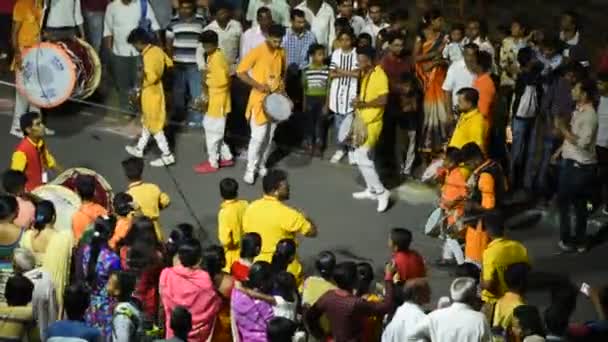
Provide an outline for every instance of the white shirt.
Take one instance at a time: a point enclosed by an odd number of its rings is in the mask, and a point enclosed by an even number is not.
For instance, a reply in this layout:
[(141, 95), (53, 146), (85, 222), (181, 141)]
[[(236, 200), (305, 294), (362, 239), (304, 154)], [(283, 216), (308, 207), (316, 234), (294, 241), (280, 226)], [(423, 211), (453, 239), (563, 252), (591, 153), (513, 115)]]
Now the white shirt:
[[(419, 305), (409, 302), (405, 302), (396, 310), (395, 314), (390, 322), (386, 327), (382, 335), (381, 342), (403, 342), (405, 339), (414, 328), (426, 315)], [(423, 342), (423, 339), (420, 339), (416, 342)]]
[(378, 34), (381, 30), (390, 26), (388, 23), (382, 22), (378, 25), (377, 25), (371, 20), (366, 20), (366, 24), (361, 33), (366, 33), (371, 35), (372, 39), (372, 46), (375, 46), (375, 42)]
[(217, 33), (218, 37), (218, 43), (219, 47), (224, 53), (233, 70), (238, 59), (241, 37), (243, 33), (241, 24), (235, 20), (230, 20), (223, 30), (215, 19), (204, 30), (211, 30)]
[(305, 13), (306, 21), (310, 24), (311, 30), (315, 35), (317, 42), (327, 47), (328, 47), (328, 52), (335, 38), (335, 26), (334, 28), (335, 14), (331, 6), (324, 2), (321, 5), (317, 13), (313, 13), (311, 9), (306, 5), (306, 1), (305, 1), (296, 6), (296, 8), (301, 10)]
[[(352, 101), (357, 97), (358, 77), (338, 77), (331, 80), (329, 98), (329, 109), (335, 113), (345, 115), (353, 112)], [(337, 68), (347, 70), (353, 70), (358, 68), (356, 49), (352, 48), (350, 52), (344, 53), (340, 47), (331, 54), (330, 70)]]
[[(105, 14), (103, 37), (113, 36), (113, 42), (112, 51), (114, 55), (126, 57), (129, 56), (136, 56), (140, 54), (132, 45), (127, 42), (128, 35), (138, 26), (141, 14), (141, 8), (140, 1), (134, 0), (127, 5), (123, 4), (121, 0), (115, 0), (107, 6)], [(152, 30), (156, 31), (160, 29), (159, 25), (152, 7), (148, 4), (147, 11), (147, 17), (151, 22)]]
[[(358, 36), (363, 30), (367, 24), (365, 19), (363, 17), (356, 15), (352, 15), (351, 19), (349, 20), (350, 24), (353, 29), (355, 35)], [(338, 14), (338, 18), (342, 17)]]
[(240, 56), (241, 61), (245, 57), (250, 50), (256, 47), (261, 43), (265, 42), (266, 38), (262, 31), (260, 27), (256, 25), (246, 30), (241, 39)]
[(281, 317), (289, 319), (296, 322), (296, 316), (297, 302), (289, 302), (284, 299), (280, 296), (274, 296), (276, 304), (273, 308), (273, 312), (275, 317)]
[[(493, 61), (495, 58), (495, 50), (493, 46), (489, 40), (488, 39), (484, 40), (481, 39), (481, 37), (478, 37), (471, 42), (475, 44), (479, 47), (480, 51), (485, 51), (491, 54)], [(462, 45), (465, 46), (472, 41), (470, 39), (469, 37), (465, 37), (462, 42)]]
[(450, 65), (455, 62), (464, 58), (463, 53), (463, 49), (464, 51), (463, 45), (459, 42), (450, 42), (445, 46), (443, 50), (442, 55), (444, 59), (448, 60), (448, 61)]
[(475, 74), (469, 70), (466, 66), (464, 59), (462, 59), (451, 64), (448, 70), (446, 77), (442, 86), (443, 91), (452, 91), (452, 104), (454, 107), (457, 103), (458, 96), (457, 93), (460, 89), (467, 87), (472, 87), (475, 79)]
[(490, 327), (484, 315), (481, 313), (470, 308), (467, 304), (461, 303), (454, 303), (447, 308), (435, 310), (423, 318), (419, 322), (407, 337), (407, 341), (416, 341), (420, 339), (429, 340), (435, 342), (450, 342), (454, 341), (463, 342), (492, 342), (492, 335)]
[(81, 0), (47, 0), (47, 3), (50, 2), (50, 6), (47, 19), (46, 26), (50, 28), (73, 27), (81, 25), (84, 23), (81, 6)]
[(263, 0), (251, 0), (248, 5), (246, 19), (252, 22), (252, 25), (257, 25), (257, 13), (258, 9), (262, 7), (266, 7), (270, 9), (272, 16), (273, 22), (288, 27), (290, 26), (290, 9), (288, 5), (285, 0), (270, 0), (267, 2)]
[(600, 99), (597, 112), (598, 112), (598, 129), (597, 136), (596, 145), (601, 147), (608, 148), (608, 96), (601, 96)]

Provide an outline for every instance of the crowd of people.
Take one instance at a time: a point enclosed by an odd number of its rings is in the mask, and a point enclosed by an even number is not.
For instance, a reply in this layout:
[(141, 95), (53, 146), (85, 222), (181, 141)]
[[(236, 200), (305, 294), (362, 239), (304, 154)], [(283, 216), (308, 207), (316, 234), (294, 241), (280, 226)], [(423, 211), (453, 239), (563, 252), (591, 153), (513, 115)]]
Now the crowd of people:
[[(577, 13), (563, 13), (558, 34), (516, 18), (490, 38), (486, 23), (478, 18), (448, 24), (439, 10), (430, 10), (412, 26), (406, 9), (390, 9), (383, 3), (346, 0), (333, 4), (320, 0), (291, 4), (283, 0), (239, 2), (103, 0), (58, 0), (45, 7), (38, 0), (16, 0), (13, 8), (12, 53), (17, 74), (26, 49), (43, 39), (85, 38), (103, 58), (124, 109), (134, 106), (141, 112), (141, 131), (136, 144), (125, 148), (132, 157), (121, 163), (129, 186), (114, 197), (112, 209), (95, 201), (96, 177), (79, 175), (75, 188), (82, 205), (67, 228), (57, 226), (56, 206), (30, 193), (47, 181), (46, 170), (62, 170), (43, 138), (53, 133), (24, 95), (17, 91), (11, 134), (22, 138), (2, 179), (6, 194), (0, 196), (0, 248), (4, 306), (0, 306), (0, 339), (56, 341), (71, 337), (85, 340), (139, 341), (163, 337), (179, 341), (300, 341), (304, 340), (365, 341), (602, 341), (608, 337), (608, 288), (580, 287), (599, 313), (596, 320), (582, 324), (570, 322), (580, 288), (563, 278), (551, 285), (551, 304), (542, 311), (526, 302), (527, 285), (534, 268), (524, 244), (504, 236), (507, 197), (521, 190), (543, 206), (555, 202), (559, 213), (560, 251), (583, 253), (588, 250), (587, 219), (592, 211), (607, 214), (608, 183), (602, 181), (608, 162), (608, 70), (604, 58), (596, 65), (585, 48)], [(453, 268), (456, 275), (446, 296), (430, 307), (430, 290), (424, 258), (412, 248), (412, 233), (404, 228), (393, 228), (388, 239), (391, 256), (379, 282), (370, 263), (338, 260), (332, 251), (323, 251), (314, 262), (319, 275), (305, 275), (297, 256), (297, 236), (315, 237), (318, 229), (310, 217), (283, 202), (291, 196), (286, 172), (266, 167), (277, 129), (288, 127), (308, 154), (322, 157), (327, 149), (337, 147), (329, 159), (334, 164), (346, 158), (360, 171), (366, 187), (352, 197), (377, 201), (377, 212), (387, 211), (392, 197), (375, 167), (385, 163), (404, 179), (421, 178), (440, 184), (438, 220), (429, 220), (431, 233), (444, 241), (442, 255), (432, 266)], [(208, 159), (193, 168), (198, 173), (216, 172), (235, 163), (228, 132), (249, 136), (243, 181), (251, 185), (261, 178), (263, 197), (250, 203), (238, 197), (238, 181), (226, 177), (219, 185), (222, 201), (218, 215), (218, 245), (199, 240), (192, 225), (179, 224), (166, 239), (158, 217), (171, 200), (157, 185), (144, 181), (144, 153), (151, 138), (162, 153), (151, 166), (169, 166), (177, 161), (164, 134), (169, 114), (204, 130)], [(287, 122), (277, 122), (263, 103), (268, 94), (286, 94), (293, 103), (293, 114)], [(328, 131), (338, 131), (350, 119), (354, 128), (348, 139), (329, 144)]]

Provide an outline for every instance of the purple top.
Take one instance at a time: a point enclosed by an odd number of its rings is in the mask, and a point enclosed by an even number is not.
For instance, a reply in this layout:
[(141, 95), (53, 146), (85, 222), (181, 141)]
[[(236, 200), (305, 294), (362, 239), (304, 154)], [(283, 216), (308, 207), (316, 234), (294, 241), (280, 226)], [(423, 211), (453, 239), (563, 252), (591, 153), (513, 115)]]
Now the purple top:
[(268, 323), (274, 316), (272, 306), (269, 304), (260, 300), (256, 300), (251, 298), (244, 293), (237, 289), (233, 289), (231, 297), (231, 305), (233, 318), (238, 332), (240, 341), (255, 342), (267, 342), (266, 332)]

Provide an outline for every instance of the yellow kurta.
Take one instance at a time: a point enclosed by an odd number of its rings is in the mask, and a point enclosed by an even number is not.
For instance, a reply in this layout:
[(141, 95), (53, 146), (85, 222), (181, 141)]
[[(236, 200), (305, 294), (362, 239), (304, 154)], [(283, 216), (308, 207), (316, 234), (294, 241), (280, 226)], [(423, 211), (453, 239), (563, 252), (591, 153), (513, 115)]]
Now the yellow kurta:
[(487, 151), (487, 147), (489, 130), (489, 122), (477, 108), (466, 113), (462, 113), (457, 123), (456, 127), (448, 145), (450, 147), (461, 148), (468, 143), (473, 142), (477, 144), (483, 152)]
[(163, 89), (162, 78), (166, 68), (174, 66), (172, 60), (165, 54), (161, 48), (149, 44), (142, 52), (143, 64), (143, 76), (141, 96), (142, 122), (143, 126), (149, 130), (152, 135), (162, 131), (166, 122), (166, 114), (164, 90)]
[(240, 243), (243, 232), (242, 221), (243, 223), (243, 216), (248, 205), (248, 201), (235, 199), (233, 200), (226, 200), (222, 202), (218, 216), (218, 238), (223, 247), (225, 252), (226, 264), (224, 271), (230, 273), (231, 266), (235, 261), (239, 260), (240, 254)]
[(134, 201), (140, 208), (142, 214), (148, 217), (154, 221), (156, 233), (160, 241), (162, 241), (163, 236), (159, 221), (160, 211), (165, 208), (170, 204), (170, 197), (165, 193), (156, 185), (151, 183), (145, 183), (141, 181), (129, 184), (127, 193), (132, 196)]
[[(372, 101), (383, 95), (387, 95), (389, 92), (389, 83), (387, 75), (380, 66), (376, 66), (371, 72), (364, 76), (361, 82), (361, 88), (359, 96), (359, 100), (367, 102)], [(367, 126), (367, 138), (363, 146), (371, 149), (375, 146), (379, 139), (382, 129), (383, 121), (384, 107), (374, 107), (372, 108), (365, 108), (357, 110), (357, 113)]]
[(208, 56), (205, 82), (208, 89), (209, 102), (208, 103), (208, 109), (206, 114), (212, 117), (219, 118), (224, 117), (231, 112), (231, 105), (230, 84), (231, 80), (230, 75), (230, 67), (224, 53), (218, 49), (215, 52)]
[[(236, 73), (242, 73), (249, 72), (250, 76), (258, 83), (268, 85), (273, 92), (281, 90), (284, 88), (283, 80), (286, 68), (286, 59), (284, 49), (276, 49), (271, 51), (267, 43), (262, 43), (248, 53), (239, 64)], [(248, 120), (253, 115), (256, 125), (263, 125), (269, 120), (263, 108), (263, 103), (264, 99), (267, 94), (261, 92), (256, 89), (252, 89), (250, 93), (249, 99), (245, 115)]]

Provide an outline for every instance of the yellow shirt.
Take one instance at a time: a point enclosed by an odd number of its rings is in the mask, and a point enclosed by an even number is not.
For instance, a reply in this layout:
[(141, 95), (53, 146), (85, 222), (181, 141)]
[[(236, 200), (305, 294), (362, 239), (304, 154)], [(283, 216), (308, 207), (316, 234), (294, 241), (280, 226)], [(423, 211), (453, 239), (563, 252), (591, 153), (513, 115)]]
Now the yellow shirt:
[(274, 197), (265, 195), (261, 198), (251, 203), (245, 211), (243, 218), (243, 233), (255, 232), (260, 234), (262, 242), (261, 252), (256, 261), (260, 260), (270, 262), (278, 242), (283, 239), (295, 239), (297, 233), (306, 234), (312, 229), (312, 224), (302, 213), (288, 206)]
[[(359, 100), (367, 102), (372, 101), (380, 97), (389, 93), (389, 83), (387, 75), (380, 66), (376, 66), (371, 72), (365, 75), (361, 81), (361, 89), (359, 95)], [(384, 112), (384, 107), (374, 107), (370, 108), (358, 109), (358, 114), (367, 125), (367, 139), (363, 146), (370, 148), (374, 147), (378, 140), (382, 129), (382, 120)]]
[(218, 239), (224, 248), (226, 260), (226, 267), (225, 269), (228, 273), (233, 263), (240, 258), (239, 247), (243, 231), (242, 226), (243, 216), (248, 205), (248, 201), (235, 199), (233, 200), (226, 200), (222, 202), (218, 216)]
[(496, 301), (492, 323), (492, 327), (501, 327), (505, 331), (510, 329), (513, 316), (513, 312), (515, 308), (521, 305), (524, 305), (525, 303), (524, 299), (518, 294), (511, 292), (506, 292), (501, 298)]
[[(24, 172), (27, 164), (27, 159), (25, 154), (21, 151), (16, 151), (12, 153), (11, 166), (11, 170)], [(50, 152), (48, 148), (44, 148), (43, 153), (43, 167), (49, 169), (53, 169), (56, 165), (55, 159)], [(37, 143), (32, 142), (31, 139), (27, 138), (34, 145), (39, 152), (45, 143), (42, 139)]]
[(150, 183), (146, 183), (142, 181), (140, 181), (129, 184), (127, 193), (132, 196), (134, 201), (140, 208), (142, 214), (150, 218), (155, 221), (155, 228), (159, 239), (162, 238), (162, 232), (158, 223), (158, 219), (160, 215), (160, 210), (166, 208), (170, 203), (170, 197), (160, 189), (157, 185)]
[(0, 307), (0, 337), (9, 340), (22, 341), (20, 340), (29, 341), (39, 341), (40, 339), (33, 315), (33, 310), (31, 305), (26, 306), (12, 306), (14, 307), (4, 306)]
[[(262, 43), (248, 53), (241, 61), (237, 68), (236, 73), (242, 73), (249, 72), (249, 74), (257, 83), (268, 85), (272, 91), (283, 90), (283, 80), (286, 68), (286, 59), (284, 49), (280, 49), (270, 50), (267, 43)], [(251, 89), (248, 105), (245, 114), (247, 120), (253, 115), (256, 125), (264, 125), (268, 120), (263, 108), (263, 101), (266, 95), (256, 89)]]
[(208, 89), (208, 94), (209, 98), (208, 107), (206, 115), (219, 118), (227, 115), (231, 110), (230, 81), (230, 67), (224, 53), (218, 49), (207, 57), (206, 77), (205, 81)]
[(482, 290), (482, 299), (486, 302), (494, 302), (504, 294), (508, 289), (504, 279), (504, 273), (509, 266), (516, 263), (529, 263), (527, 250), (520, 242), (503, 238), (498, 238), (489, 243), (483, 253), (482, 262), (482, 281), (490, 281), (495, 271), (496, 272), (498, 284), (494, 294), (486, 290)]
[(487, 149), (487, 146), (489, 129), (489, 125), (487, 119), (476, 108), (466, 113), (461, 114), (449, 144), (450, 147), (461, 148), (468, 143), (473, 142), (477, 144), (484, 153)]
[(21, 26), (17, 38), (17, 45), (21, 50), (32, 46), (39, 42), (42, 23), (42, 1), (30, 0), (18, 0), (15, 4), (13, 11), (13, 21), (22, 25)]
[(153, 135), (163, 130), (166, 122), (166, 109), (162, 78), (166, 69), (173, 66), (173, 60), (166, 55), (162, 49), (157, 46), (149, 45), (142, 51), (143, 69), (143, 75), (141, 97), (142, 123)]

